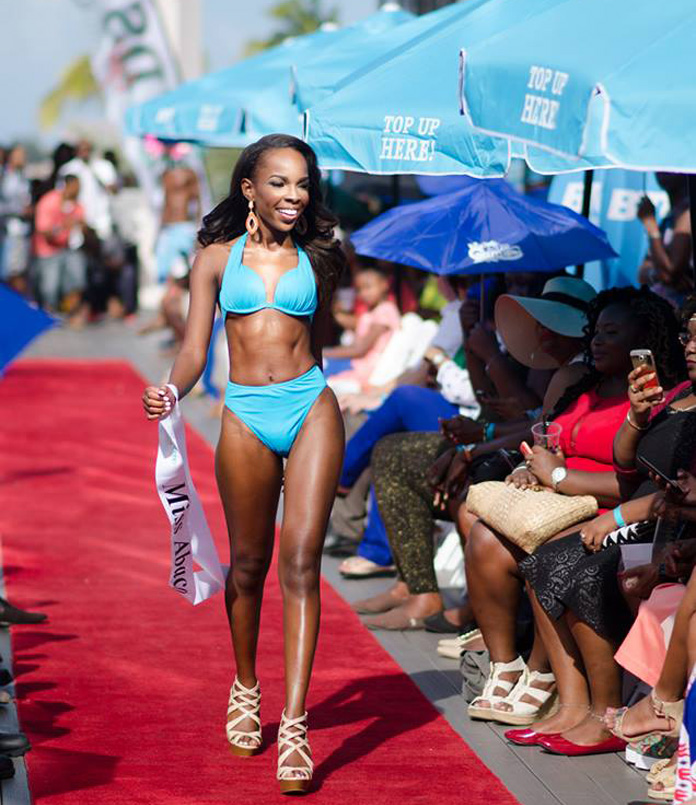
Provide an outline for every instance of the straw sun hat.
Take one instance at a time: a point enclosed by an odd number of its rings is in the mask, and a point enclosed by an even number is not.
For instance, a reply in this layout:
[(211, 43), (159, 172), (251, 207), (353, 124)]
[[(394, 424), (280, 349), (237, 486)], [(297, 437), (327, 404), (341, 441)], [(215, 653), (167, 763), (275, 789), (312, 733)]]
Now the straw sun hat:
[(551, 331), (567, 337), (582, 338), (587, 321), (587, 311), (589, 303), (596, 295), (596, 291), (585, 280), (564, 276), (548, 280), (539, 299), (507, 295), (501, 295), (495, 304), (495, 324), (510, 354), (523, 365), (537, 369), (550, 369), (559, 367), (558, 361), (543, 351), (539, 338), (538, 324)]

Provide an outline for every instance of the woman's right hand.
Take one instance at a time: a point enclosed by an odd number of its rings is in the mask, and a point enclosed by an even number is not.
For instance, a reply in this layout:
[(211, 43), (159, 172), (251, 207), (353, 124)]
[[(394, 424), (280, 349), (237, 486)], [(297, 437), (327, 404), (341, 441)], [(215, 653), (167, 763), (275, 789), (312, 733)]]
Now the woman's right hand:
[(456, 444), (468, 444), (482, 441), (484, 427), (482, 424), (462, 415), (457, 415), (448, 419), (440, 419), (440, 431), (445, 438), (449, 439)]
[(147, 386), (143, 394), (142, 400), (146, 416), (148, 420), (157, 420), (162, 419), (168, 416), (176, 403), (176, 399), (174, 394), (171, 389), (166, 386), (157, 387), (151, 386)]
[(539, 481), (535, 475), (527, 468), (521, 468), (514, 471), (506, 477), (505, 482), (507, 484), (515, 486), (516, 488), (525, 489), (539, 485)]
[(579, 533), (583, 546), (588, 552), (595, 553), (599, 552), (602, 548), (604, 538), (618, 527), (612, 511), (597, 516), (582, 527)]
[(647, 427), (652, 409), (664, 402), (664, 391), (662, 387), (645, 388), (646, 384), (657, 376), (654, 371), (644, 372), (644, 368), (640, 367), (631, 371), (628, 376), (628, 395), (631, 407), (632, 422), (640, 428)]

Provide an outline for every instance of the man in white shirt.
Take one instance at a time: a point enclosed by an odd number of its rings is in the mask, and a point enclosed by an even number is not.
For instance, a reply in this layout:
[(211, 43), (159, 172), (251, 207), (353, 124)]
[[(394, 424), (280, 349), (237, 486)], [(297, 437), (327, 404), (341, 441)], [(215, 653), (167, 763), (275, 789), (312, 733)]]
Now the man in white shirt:
[(97, 314), (108, 308), (110, 301), (114, 298), (117, 279), (116, 271), (109, 267), (114, 226), (111, 208), (112, 195), (116, 192), (118, 177), (114, 165), (107, 160), (93, 155), (93, 144), (84, 138), (78, 143), (75, 157), (62, 166), (58, 174), (59, 180), (68, 175), (75, 175), (80, 181), (79, 202), (84, 211), (86, 229), (75, 239), (71, 240), (70, 248), (76, 250), (81, 249), (87, 260), (87, 284), (85, 296), (91, 314)]
[(107, 160), (94, 156), (92, 143), (84, 139), (78, 143), (76, 156), (60, 168), (59, 176), (74, 175), (80, 179), (80, 192), (79, 201), (85, 212), (85, 222), (95, 233), (100, 241), (105, 241), (113, 232), (113, 223), (111, 209), (111, 196), (117, 189), (117, 176), (113, 164)]

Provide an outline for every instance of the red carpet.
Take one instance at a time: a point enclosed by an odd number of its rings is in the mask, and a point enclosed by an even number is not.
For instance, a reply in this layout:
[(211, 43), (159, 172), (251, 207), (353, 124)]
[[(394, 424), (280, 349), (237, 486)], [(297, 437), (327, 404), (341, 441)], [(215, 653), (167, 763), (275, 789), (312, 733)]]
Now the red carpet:
[[(155, 492), (153, 481), (156, 428), (141, 416), (142, 379), (123, 362), (29, 361), (17, 364), (0, 382), (0, 481), (3, 493), (0, 521), (8, 596), (19, 605), (44, 610), (51, 616), (47, 625), (12, 630), (21, 720), (35, 747), (27, 759), (34, 800), (51, 804), (110, 805), (202, 805), (206, 803), (262, 804), (283, 802), (275, 781), (275, 735), (282, 704), (281, 601), (274, 573), (269, 581), (263, 614), (260, 667), (266, 740), (273, 743), (257, 758), (237, 759), (228, 754), (224, 733), (226, 701), (232, 677), (232, 660), (221, 596), (194, 609), (167, 587), (167, 522)], [(322, 630), (309, 707), (312, 745), (318, 763), (314, 801), (339, 804), (494, 803), (515, 805), (515, 799), (462, 741), (359, 622), (339, 596), (325, 584)], [(189, 432), (189, 451), (194, 478), (224, 556), (225, 533), (214, 481), (212, 451), (196, 433)]]

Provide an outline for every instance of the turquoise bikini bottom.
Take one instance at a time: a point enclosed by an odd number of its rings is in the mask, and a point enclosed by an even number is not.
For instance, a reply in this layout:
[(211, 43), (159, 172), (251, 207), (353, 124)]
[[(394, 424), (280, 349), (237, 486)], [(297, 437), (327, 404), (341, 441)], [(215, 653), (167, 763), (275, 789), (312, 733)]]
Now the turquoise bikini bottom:
[(225, 395), (225, 405), (273, 452), (284, 457), (288, 455), (307, 415), (316, 399), (327, 385), (319, 365), (315, 365), (301, 376), (283, 382), (260, 386), (249, 386), (228, 382)]

